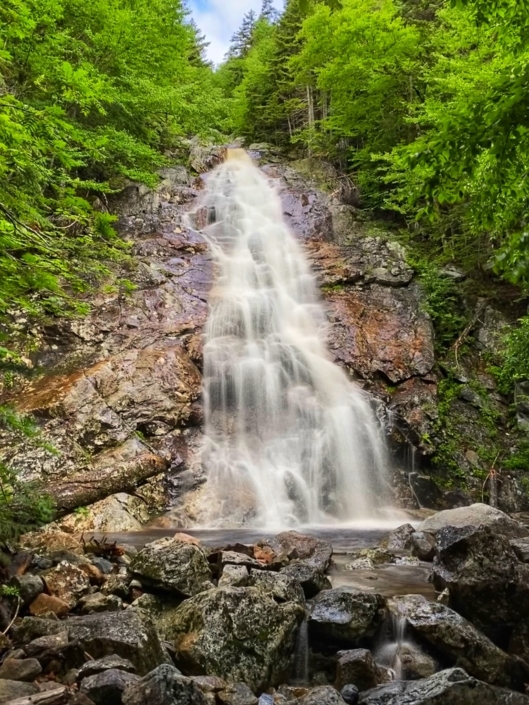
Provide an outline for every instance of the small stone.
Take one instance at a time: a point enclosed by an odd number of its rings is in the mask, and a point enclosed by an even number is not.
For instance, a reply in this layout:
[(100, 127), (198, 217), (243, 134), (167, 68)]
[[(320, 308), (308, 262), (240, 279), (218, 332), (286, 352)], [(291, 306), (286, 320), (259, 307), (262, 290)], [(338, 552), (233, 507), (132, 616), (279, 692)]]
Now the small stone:
[(92, 559), (92, 563), (105, 575), (111, 574), (113, 570), (113, 564), (108, 560), (104, 558), (100, 557), (96, 557)]
[(238, 683), (229, 686), (226, 689), (217, 693), (217, 699), (224, 705), (257, 705), (258, 701), (256, 697), (249, 687), (242, 683)]
[(219, 587), (231, 586), (238, 587), (243, 587), (247, 585), (249, 576), (248, 568), (243, 565), (226, 565), (223, 570), (221, 577), (218, 583)]
[(49, 594), (59, 598), (68, 604), (72, 609), (76, 605), (80, 597), (86, 593), (90, 587), (90, 583), (88, 578), (81, 568), (74, 566), (64, 561), (58, 564), (56, 568), (50, 571), (43, 576)]
[(26, 655), (25, 651), (22, 649), (14, 649), (7, 654), (6, 654), (4, 658), (4, 662), (9, 659), (13, 658), (14, 659), (20, 660), (25, 659)]
[(331, 589), (332, 585), (322, 569), (317, 566), (304, 561), (294, 561), (280, 570), (280, 575), (288, 576), (300, 583), (306, 598), (310, 599), (316, 595), (322, 590)]
[(71, 668), (62, 679), (62, 682), (69, 687), (71, 687), (78, 681), (79, 669), (75, 668)]
[(124, 694), (122, 700), (123, 705), (177, 705), (181, 703), (187, 705), (208, 705), (208, 698), (191, 679), (184, 677), (173, 665), (165, 664), (155, 669), (137, 683), (129, 685)]
[(22, 599), (23, 603), (27, 605), (32, 603), (44, 590), (44, 584), (42, 578), (36, 575), (29, 574), (19, 576), (15, 576), (11, 579), (10, 584), (17, 588), (21, 599)]
[(126, 672), (133, 673), (136, 671), (135, 666), (128, 660), (115, 655), (110, 655), (94, 660), (88, 662), (81, 667), (78, 674), (78, 680), (100, 673), (106, 670), (121, 670)]
[(115, 705), (121, 702), (123, 694), (127, 687), (135, 684), (141, 680), (139, 676), (120, 670), (114, 669), (110, 669), (100, 673), (89, 676), (83, 679), (80, 686), (81, 692), (88, 696), (96, 705)]
[(205, 693), (215, 693), (226, 689), (227, 685), (226, 681), (216, 676), (192, 676), (191, 678), (201, 690)]
[(274, 699), (272, 695), (266, 694), (262, 694), (259, 699), (258, 701), (258, 705), (275, 705)]
[(53, 562), (49, 557), (45, 556), (34, 556), (31, 566), (33, 568), (42, 571), (48, 570), (53, 567)]
[(31, 604), (29, 608), (30, 614), (38, 617), (43, 616), (49, 613), (53, 613), (59, 617), (64, 617), (70, 612), (70, 605), (58, 597), (41, 593)]
[(40, 637), (27, 644), (25, 648), (26, 653), (29, 657), (33, 657), (39, 659), (48, 651), (57, 651), (68, 644), (68, 631), (64, 631), (57, 634), (52, 634)]
[(121, 598), (115, 595), (107, 595), (99, 592), (93, 594), (85, 595), (80, 599), (78, 607), (81, 614), (88, 614), (100, 612), (109, 612), (118, 611), (123, 608), (123, 604)]
[(87, 563), (79, 566), (81, 570), (85, 573), (89, 580), (91, 585), (101, 586), (105, 581), (105, 577), (101, 570), (98, 567), (91, 563)]
[(16, 681), (32, 682), (42, 672), (42, 668), (38, 660), (30, 658), (20, 660), (11, 658), (4, 661), (0, 667), (0, 679), (4, 679)]
[(351, 684), (346, 684), (342, 689), (340, 693), (342, 698), (347, 705), (357, 705), (359, 698), (359, 690), (355, 685)]
[(102, 588), (102, 592), (107, 595), (112, 594), (117, 596), (124, 600), (128, 600), (130, 593), (130, 579), (126, 573), (124, 574), (113, 574), (109, 575), (106, 582)]
[(15, 699), (33, 695), (39, 692), (39, 688), (33, 684), (16, 681), (2, 679), (0, 682), (0, 704), (2, 705), (10, 703)]

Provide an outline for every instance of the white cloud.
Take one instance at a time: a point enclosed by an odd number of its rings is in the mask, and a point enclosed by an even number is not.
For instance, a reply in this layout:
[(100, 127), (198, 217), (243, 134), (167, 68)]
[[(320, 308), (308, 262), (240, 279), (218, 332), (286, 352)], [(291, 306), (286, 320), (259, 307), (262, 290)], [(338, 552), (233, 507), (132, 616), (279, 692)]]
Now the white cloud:
[[(245, 13), (253, 9), (257, 14), (261, 7), (261, 0), (190, 0), (190, 8), (195, 22), (205, 35), (210, 43), (208, 50), (208, 58), (216, 64), (222, 61), (229, 47), (230, 39), (240, 26)], [(283, 7), (283, 0), (275, 0), (274, 4), (279, 9)]]

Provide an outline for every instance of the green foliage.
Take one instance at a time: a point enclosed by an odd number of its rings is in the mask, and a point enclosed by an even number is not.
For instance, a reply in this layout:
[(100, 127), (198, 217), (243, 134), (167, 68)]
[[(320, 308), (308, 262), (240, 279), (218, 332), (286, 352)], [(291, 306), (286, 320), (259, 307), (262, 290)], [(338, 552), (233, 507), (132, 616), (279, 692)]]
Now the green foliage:
[(0, 585), (0, 596), (5, 597), (9, 597), (20, 598), (20, 592), (19, 588), (15, 585), (7, 585), (3, 584), (5, 585)]
[(436, 350), (439, 355), (445, 354), (461, 332), (464, 327), (466, 320), (460, 291), (452, 278), (444, 274), (435, 261), (431, 262), (423, 258), (409, 258), (409, 263), (418, 274), (418, 278), (424, 293), (424, 299), (423, 308), (429, 315), (434, 326)]
[[(54, 505), (52, 499), (46, 494), (38, 483), (21, 481), (14, 470), (0, 460), (0, 562), (4, 562), (6, 546), (15, 543), (22, 534), (37, 528), (43, 524), (52, 520), (54, 512)], [(0, 406), (0, 430), (7, 430), (50, 452), (55, 451), (40, 438), (39, 430), (33, 421), (19, 414), (9, 407)]]
[[(244, 57), (237, 64), (237, 78), (230, 88), (237, 130), (252, 139), (297, 145), (313, 156), (320, 156), (347, 170), (360, 188), (366, 205), (396, 212), (410, 225), (410, 232), (446, 260), (452, 257), (470, 271), (493, 272), (522, 287), (529, 287), (529, 184), (525, 174), (529, 155), (529, 126), (526, 107), (529, 96), (529, 14), (526, 1), (490, 0), (343, 0), (339, 3), (288, 1), (280, 21), (259, 32), (257, 24)], [(228, 73), (230, 61), (219, 72)]]
[(108, 192), (132, 178), (157, 183), (153, 174), (180, 137), (222, 129), (227, 118), (227, 105), (210, 67), (203, 59), (204, 43), (196, 27), (189, 23), (181, 0), (92, 0), (5, 0), (0, 7), (0, 268), (0, 317), (12, 308), (23, 308), (32, 314), (82, 312), (87, 308), (78, 298), (108, 273), (111, 263), (126, 256), (127, 248), (112, 227), (114, 219), (102, 205)]
[(513, 393), (516, 382), (529, 381), (529, 315), (520, 320), (520, 326), (512, 330), (505, 339), (505, 347), (502, 356), (502, 365), (494, 369), (501, 391), (507, 394)]

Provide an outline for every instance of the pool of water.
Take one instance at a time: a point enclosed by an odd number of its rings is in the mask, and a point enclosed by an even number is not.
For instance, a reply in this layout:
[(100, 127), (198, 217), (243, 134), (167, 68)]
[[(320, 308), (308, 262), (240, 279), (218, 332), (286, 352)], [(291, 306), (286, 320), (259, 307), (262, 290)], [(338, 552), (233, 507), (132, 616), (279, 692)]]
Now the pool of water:
[[(332, 544), (334, 551), (333, 562), (328, 575), (333, 587), (348, 587), (380, 593), (388, 597), (406, 594), (421, 594), (430, 599), (435, 599), (434, 587), (428, 580), (430, 569), (429, 564), (407, 565), (384, 564), (371, 570), (351, 570), (346, 567), (351, 561), (351, 554), (363, 548), (373, 547), (390, 533), (390, 527), (354, 527), (348, 526), (322, 527), (299, 527), (298, 532), (319, 538)], [(106, 541), (130, 544), (140, 549), (146, 544), (161, 538), (174, 536), (175, 531), (181, 531), (197, 538), (208, 548), (218, 548), (235, 543), (252, 544), (270, 536), (275, 536), (279, 532), (245, 528), (231, 529), (187, 529), (183, 530), (152, 528), (147, 528), (138, 532), (116, 533), (106, 535)], [(96, 538), (101, 539), (102, 535), (95, 534)]]

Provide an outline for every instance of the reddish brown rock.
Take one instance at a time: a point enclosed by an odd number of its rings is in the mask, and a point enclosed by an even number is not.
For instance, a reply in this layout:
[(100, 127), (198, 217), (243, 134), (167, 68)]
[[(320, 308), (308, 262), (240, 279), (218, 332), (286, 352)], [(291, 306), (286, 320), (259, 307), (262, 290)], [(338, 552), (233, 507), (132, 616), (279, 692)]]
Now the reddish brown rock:
[(48, 613), (52, 613), (60, 617), (66, 616), (70, 610), (70, 605), (65, 601), (55, 596), (42, 593), (32, 602), (29, 608), (31, 615), (38, 617), (42, 616)]

